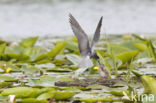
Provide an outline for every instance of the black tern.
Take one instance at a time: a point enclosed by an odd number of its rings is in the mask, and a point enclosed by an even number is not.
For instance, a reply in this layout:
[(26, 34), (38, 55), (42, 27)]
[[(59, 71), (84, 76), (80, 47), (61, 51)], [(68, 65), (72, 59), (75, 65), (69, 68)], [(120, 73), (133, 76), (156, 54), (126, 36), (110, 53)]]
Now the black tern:
[(93, 65), (93, 64), (91, 60), (91, 58), (93, 58), (98, 61), (99, 65), (99, 69), (100, 75), (101, 77), (108, 78), (109, 74), (107, 70), (105, 69), (103, 64), (100, 64), (98, 55), (97, 54), (95, 50), (94, 51), (95, 44), (99, 41), (100, 37), (100, 33), (102, 24), (103, 17), (101, 17), (99, 21), (96, 29), (94, 35), (94, 36), (90, 47), (89, 42), (89, 40), (87, 35), (81, 27), (75, 18), (70, 14), (69, 15), (69, 20), (72, 30), (73, 31), (75, 35), (78, 40), (78, 44), (80, 53), (81, 54), (83, 58), (79, 65), (80, 68), (75, 72), (77, 77), (80, 73), (84, 72), (87, 68), (94, 66)]
[(78, 44), (80, 53), (83, 57), (83, 59), (80, 64), (79, 67), (89, 67), (93, 66), (93, 65), (89, 59), (92, 58), (96, 59), (97, 60), (100, 58), (97, 55), (96, 51), (94, 49), (95, 44), (99, 41), (100, 37), (100, 32), (102, 24), (102, 21), (103, 17), (101, 17), (98, 24), (95, 32), (94, 35), (91, 45), (90, 47), (89, 42), (89, 40), (87, 35), (81, 27), (75, 18), (70, 14), (69, 15), (69, 19), (70, 17), (69, 21), (71, 25), (71, 27), (74, 33), (78, 40)]
[(88, 36), (86, 34), (79, 24), (74, 17), (70, 14), (69, 15), (70, 19), (70, 23), (73, 31), (78, 40), (79, 47), (80, 53), (82, 56), (87, 56), (88, 54), (91, 58), (98, 59), (98, 57), (94, 49), (95, 44), (99, 41), (100, 37), (100, 32), (102, 24), (102, 21), (103, 17), (101, 17), (96, 29), (95, 34), (94, 32), (94, 37), (91, 44), (91, 46), (90, 48)]

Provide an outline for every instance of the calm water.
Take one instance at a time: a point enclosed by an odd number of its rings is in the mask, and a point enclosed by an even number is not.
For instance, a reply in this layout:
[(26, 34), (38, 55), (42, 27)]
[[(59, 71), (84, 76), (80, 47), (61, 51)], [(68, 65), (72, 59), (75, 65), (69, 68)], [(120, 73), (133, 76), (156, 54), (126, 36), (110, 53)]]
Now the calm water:
[(93, 34), (94, 31), (100, 16), (103, 16), (103, 24), (102, 33), (114, 34), (127, 33), (156, 33), (156, 0), (77, 0), (79, 1), (73, 0), (19, 0), (0, 0), (0, 36), (4, 37), (9, 36), (18, 36), (22, 37), (39, 35), (40, 36), (50, 35), (55, 36), (69, 35), (73, 35), (68, 22), (68, 13), (72, 13), (80, 23), (84, 29), (88, 34)]

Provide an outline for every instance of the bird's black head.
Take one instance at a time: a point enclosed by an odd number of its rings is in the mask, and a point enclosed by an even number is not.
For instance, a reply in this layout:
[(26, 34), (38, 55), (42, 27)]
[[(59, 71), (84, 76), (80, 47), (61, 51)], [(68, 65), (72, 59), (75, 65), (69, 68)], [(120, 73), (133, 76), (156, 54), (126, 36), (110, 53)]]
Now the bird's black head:
[(94, 58), (96, 60), (100, 59), (99, 58), (96, 52), (92, 52), (94, 53), (91, 53), (90, 58)]

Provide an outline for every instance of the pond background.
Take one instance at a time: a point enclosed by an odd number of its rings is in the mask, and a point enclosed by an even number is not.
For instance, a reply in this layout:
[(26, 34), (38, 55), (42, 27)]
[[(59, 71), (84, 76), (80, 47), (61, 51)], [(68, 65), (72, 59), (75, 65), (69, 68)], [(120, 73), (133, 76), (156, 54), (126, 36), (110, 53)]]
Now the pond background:
[(101, 16), (103, 16), (103, 21), (102, 34), (106, 33), (109, 34), (115, 34), (132, 33), (147, 34), (147, 33), (155, 35), (156, 31), (156, 0), (0, 0), (0, 37), (8, 37), (6, 36), (14, 37), (19, 36), (17, 37), (40, 36), (58, 36), (73, 35), (73, 34), (68, 21), (69, 17), (68, 16), (69, 13), (73, 14), (80, 24), (84, 29), (87, 34), (92, 35), (94, 32), (98, 21)]

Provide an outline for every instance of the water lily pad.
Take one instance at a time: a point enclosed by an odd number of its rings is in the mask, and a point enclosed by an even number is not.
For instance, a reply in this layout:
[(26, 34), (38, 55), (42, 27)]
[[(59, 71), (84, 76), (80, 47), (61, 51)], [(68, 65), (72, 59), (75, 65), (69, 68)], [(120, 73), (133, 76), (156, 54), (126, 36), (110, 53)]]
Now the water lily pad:
[(52, 68), (50, 69), (45, 70), (48, 72), (71, 72), (71, 70), (69, 69), (55, 68)]
[(7, 88), (5, 87), (10, 87), (14, 84), (13, 83), (7, 82), (0, 82), (0, 88), (5, 88), (3, 87)]
[(51, 92), (47, 92), (49, 93), (44, 93), (37, 97), (38, 100), (46, 100), (50, 98), (53, 98), (55, 94)]
[[(118, 44), (109, 44), (110, 47), (115, 55), (116, 55), (123, 52), (127, 52), (131, 50), (131, 49), (124, 47)], [(110, 52), (110, 51), (109, 50), (109, 52)]]
[(124, 96), (123, 92), (126, 92), (124, 93), (129, 94), (129, 92), (127, 91), (122, 90), (120, 91), (110, 91), (110, 93), (116, 96)]
[(57, 78), (59, 82), (60, 81), (72, 81), (74, 80), (70, 77), (66, 76), (64, 76)]
[[(74, 51), (78, 50), (78, 44), (72, 40), (67, 40), (66, 43), (67, 41), (66, 49)], [(71, 42), (72, 42), (72, 43), (71, 44)]]
[(155, 49), (153, 45), (151, 40), (149, 40), (148, 42), (147, 40), (148, 53), (149, 55), (153, 60), (154, 61), (156, 62), (156, 54)]
[(34, 61), (34, 62), (42, 60), (48, 57), (47, 53), (42, 53), (44, 54), (41, 54), (37, 57), (36, 58)]
[(44, 86), (45, 87), (54, 86), (55, 81), (57, 81), (56, 77), (50, 76), (42, 76), (42, 78), (41, 76), (39, 80), (36, 80), (30, 79), (28, 85), (33, 86)]
[(40, 69), (34, 66), (28, 65), (23, 65), (21, 69), (21, 71), (22, 71), (26, 74), (30, 74), (39, 73)]
[(23, 99), (20, 101), (16, 103), (50, 103), (46, 100), (40, 100), (33, 98), (25, 98), (27, 99)]
[(59, 54), (61, 50), (63, 50), (66, 44), (66, 42), (61, 42), (57, 44), (52, 50), (47, 53), (47, 54), (49, 58), (53, 58), (58, 54)]
[(5, 44), (1, 44), (0, 47), (0, 54), (3, 54), (5, 50), (6, 44), (4, 43)]
[(7, 57), (5, 58), (15, 59), (19, 61), (28, 61), (30, 57), (28, 55), (20, 54), (12, 53), (10, 53), (6, 55)]
[(133, 40), (129, 40), (123, 41), (120, 45), (124, 47), (128, 48), (132, 50), (137, 50), (134, 46), (134, 44), (139, 43), (140, 43), (140, 40), (135, 39)]
[(67, 66), (69, 65), (64, 65), (60, 67), (65, 68), (73, 70), (77, 70), (78, 68), (78, 66), (73, 65)]
[(52, 87), (44, 87), (46, 88), (39, 89), (37, 92), (35, 97), (37, 97), (42, 94), (47, 93), (51, 91), (54, 91), (56, 89)]
[(28, 85), (33, 86), (37, 86), (50, 87), (55, 86), (55, 82), (60, 81), (73, 81), (73, 79), (69, 77), (64, 76), (66, 77), (61, 77), (49, 76), (45, 76), (47, 75), (40, 77), (41, 78), (36, 80), (30, 79)]
[(110, 97), (100, 98), (87, 98), (81, 99), (79, 100), (86, 103), (90, 103), (101, 102), (112, 102), (113, 100), (111, 96)]
[(136, 48), (143, 52), (143, 51), (147, 50), (147, 45), (144, 43), (135, 43), (134, 46)]
[(49, 51), (50, 52), (44, 53), (42, 54), (37, 57), (36, 58), (34, 61), (39, 61), (45, 59), (53, 58), (63, 50), (66, 44), (66, 42), (60, 42), (62, 43), (58, 43), (54, 48)]
[(151, 94), (149, 93), (154, 94), (156, 95), (156, 79), (149, 76), (142, 76), (141, 79), (142, 79), (145, 90), (145, 93)]
[(69, 86), (71, 87), (61, 88), (63, 90), (69, 90), (78, 89), (84, 91), (90, 90), (90, 88), (83, 87), (79, 87), (73, 86), (75, 87)]
[(14, 88), (4, 89), (2, 93), (0, 94), (4, 96), (12, 95), (16, 95), (16, 98), (20, 98), (33, 97), (35, 93), (36, 93), (38, 89), (33, 88), (35, 89), (27, 87), (16, 87)]
[(138, 51), (127, 51), (129, 52), (124, 52), (117, 55), (116, 57), (122, 61), (123, 63), (130, 62), (132, 58), (133, 59), (137, 54), (138, 56)]
[(33, 47), (36, 42), (38, 39), (38, 37), (32, 37), (28, 38), (21, 40), (20, 44), (19, 42), (20, 46), (26, 47), (25, 48), (29, 47)]
[(68, 92), (56, 91), (57, 92), (52, 92), (54, 93), (54, 97), (53, 98), (57, 100), (67, 100), (71, 98), (76, 94), (72, 92)]
[(15, 80), (15, 78), (11, 76), (5, 75), (0, 75), (0, 81), (10, 81)]
[(82, 59), (80, 56), (73, 54), (67, 54), (66, 56), (68, 60), (72, 62), (74, 65), (78, 66), (78, 65)]

